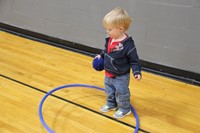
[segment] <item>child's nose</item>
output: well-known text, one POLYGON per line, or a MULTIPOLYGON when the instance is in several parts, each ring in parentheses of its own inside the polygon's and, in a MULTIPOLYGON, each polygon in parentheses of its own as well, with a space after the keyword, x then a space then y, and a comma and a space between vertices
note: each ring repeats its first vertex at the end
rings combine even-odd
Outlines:
POLYGON ((107 33, 109 33, 109 30, 106 30, 107 33))

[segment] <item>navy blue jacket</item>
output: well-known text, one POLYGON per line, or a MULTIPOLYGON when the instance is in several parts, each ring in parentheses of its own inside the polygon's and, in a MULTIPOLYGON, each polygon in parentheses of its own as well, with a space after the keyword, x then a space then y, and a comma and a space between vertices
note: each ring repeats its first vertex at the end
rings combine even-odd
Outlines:
POLYGON ((131 38, 133 37, 127 37, 126 39, 121 42, 116 46, 112 52, 108 53, 107 51, 108 46, 108 42, 110 38, 106 38, 105 49, 101 54, 100 54, 103 59, 104 57, 104 69, 110 73, 115 75, 116 76, 122 75, 125 74, 130 73, 130 68, 132 69, 133 75, 141 74, 141 65, 140 65, 138 56, 137 51, 134 42, 135 41, 131 38))

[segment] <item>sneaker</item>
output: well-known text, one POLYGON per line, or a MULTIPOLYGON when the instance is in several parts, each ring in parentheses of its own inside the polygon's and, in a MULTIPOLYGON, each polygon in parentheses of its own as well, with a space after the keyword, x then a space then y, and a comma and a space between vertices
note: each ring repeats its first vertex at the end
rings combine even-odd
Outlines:
POLYGON ((113 116, 116 118, 122 118, 127 115, 131 114, 131 109, 129 112, 125 113, 119 110, 117 110, 113 116))
POLYGON ((100 110, 102 112, 109 112, 111 110, 116 110, 118 108, 116 107, 110 107, 107 105, 105 105, 101 107, 100 110))

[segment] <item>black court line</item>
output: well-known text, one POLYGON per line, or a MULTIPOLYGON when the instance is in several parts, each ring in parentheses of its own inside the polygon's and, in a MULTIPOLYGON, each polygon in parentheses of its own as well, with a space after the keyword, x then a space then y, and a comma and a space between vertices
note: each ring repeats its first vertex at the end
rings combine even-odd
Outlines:
MULTIPOLYGON (((50 95, 52 96, 59 99, 64 101, 70 103, 79 107, 87 110, 100 115, 112 120, 119 123, 135 129, 136 127, 134 126, 119 120, 106 115, 99 112, 91 109, 87 107, 81 105, 71 101, 55 95, 53 94, 50 95)), ((32 89, 43 93, 46 94, 47 92, 40 89, 27 84, 22 82, 6 76, 4 75, 0 74, 0 76, 7 79, 15 82, 30 88, 32 89)), ((145 133, 150 133, 150 132, 140 128, 139 131, 141 131, 145 133)))

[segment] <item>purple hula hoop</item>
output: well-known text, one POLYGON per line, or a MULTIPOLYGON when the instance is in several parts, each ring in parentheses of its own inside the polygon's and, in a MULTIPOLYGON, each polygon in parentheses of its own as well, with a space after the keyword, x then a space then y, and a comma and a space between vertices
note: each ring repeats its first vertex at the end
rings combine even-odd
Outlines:
MULTIPOLYGON (((44 102, 46 98, 54 92, 61 89, 73 87, 78 87, 91 88, 103 91, 105 91, 105 89, 95 86, 83 84, 68 84, 70 85, 65 85, 55 88, 47 93, 46 94, 42 99, 40 103, 38 111, 39 113, 39 117, 42 124, 46 130, 50 133, 55 133, 46 123, 43 117, 42 112, 42 107, 44 102)), ((132 107, 134 106, 131 106, 131 110, 133 113, 135 117, 136 121, 136 127, 134 133, 137 133, 139 129, 139 118, 134 108, 132 107)))

